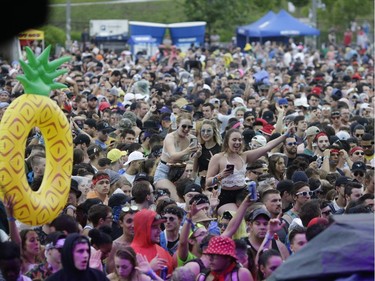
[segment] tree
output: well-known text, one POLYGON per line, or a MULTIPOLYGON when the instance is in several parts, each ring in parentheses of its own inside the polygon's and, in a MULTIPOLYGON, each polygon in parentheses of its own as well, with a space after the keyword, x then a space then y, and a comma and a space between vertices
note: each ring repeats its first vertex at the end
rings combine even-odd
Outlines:
POLYGON ((306 6, 310 4, 310 0, 289 0, 289 2, 290 2, 296 7, 301 8, 306 6))
POLYGON ((373 0, 342 0, 338 1, 334 0, 322 0, 326 6, 326 10, 321 12, 322 17, 327 17, 331 25, 335 25, 346 26, 350 23, 350 21, 362 16, 369 16, 373 17, 374 13, 374 4, 373 0))
POLYGON ((210 34, 216 33, 220 30, 228 30, 230 29, 234 30, 237 25, 242 24, 247 22, 246 18, 246 14, 249 13, 249 7, 251 6, 248 1, 236 0, 226 1, 228 0, 185 0, 183 4, 185 12, 189 20, 196 21, 205 21, 207 24, 207 32, 210 34))

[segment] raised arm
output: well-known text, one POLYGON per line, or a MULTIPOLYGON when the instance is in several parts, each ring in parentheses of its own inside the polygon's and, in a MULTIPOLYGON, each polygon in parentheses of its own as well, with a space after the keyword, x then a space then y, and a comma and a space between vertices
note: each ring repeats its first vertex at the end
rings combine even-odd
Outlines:
MULTIPOLYGON (((282 213, 281 213, 276 217, 278 218, 270 219, 267 229, 267 232, 263 241, 258 250, 255 258, 255 262, 258 267, 258 262, 259 256, 262 252, 263 250, 268 249, 269 249, 271 245, 271 241, 273 240, 274 236, 275 233, 282 229, 285 225, 285 221, 281 223, 281 219, 282 213)), ((282 257, 284 261, 286 257, 282 257)))
POLYGON ((275 132, 282 134, 283 132, 283 119, 285 112, 284 108, 279 106, 277 102, 276 103, 275 105, 278 113, 277 117, 277 121, 275 125, 275 132))
POLYGON ((195 201, 190 207, 190 211, 186 214, 185 220, 182 228, 180 234, 179 242, 177 252, 178 258, 183 261, 186 261, 189 251, 189 247, 188 242, 190 230, 193 224, 192 219, 192 218, 199 210, 197 206, 195 201))
POLYGON ((254 202, 250 200, 250 195, 247 195, 240 205, 234 216, 229 222, 227 227, 223 233, 222 232, 221 236, 232 237, 239 227, 245 215, 246 211, 251 204, 254 202))
POLYGON ((275 139, 269 142, 264 146, 256 149, 254 150, 247 151, 244 153, 246 157, 246 161, 247 163, 251 163, 253 162, 270 151, 279 144, 284 141, 288 137, 292 136, 294 132, 293 124, 290 124, 286 133, 275 139))
POLYGON ((7 215, 7 217, 9 225, 9 235, 11 240, 21 246, 21 238, 19 232, 19 230, 16 223, 16 219, 14 217, 13 209, 15 197, 15 195, 10 195, 12 196, 6 196, 4 199, 4 205, 7 215))

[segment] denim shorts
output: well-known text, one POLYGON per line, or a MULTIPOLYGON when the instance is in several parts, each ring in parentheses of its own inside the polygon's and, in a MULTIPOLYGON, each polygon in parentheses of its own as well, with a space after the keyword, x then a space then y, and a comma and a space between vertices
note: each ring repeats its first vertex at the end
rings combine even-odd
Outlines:
POLYGON ((168 175, 170 168, 169 166, 161 162, 160 161, 155 171, 154 178, 154 184, 158 182, 160 180, 164 179, 168 179, 168 175))

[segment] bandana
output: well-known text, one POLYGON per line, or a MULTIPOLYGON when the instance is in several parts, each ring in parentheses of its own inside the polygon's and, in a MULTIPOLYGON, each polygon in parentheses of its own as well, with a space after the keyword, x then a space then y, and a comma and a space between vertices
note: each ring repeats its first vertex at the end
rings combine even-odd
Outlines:
POLYGON ((232 126, 233 129, 237 129, 239 126, 240 128, 241 122, 238 122, 232 126))
POLYGON ((101 175, 97 177, 92 179, 92 184, 95 185, 96 185, 97 182, 104 179, 108 179, 108 180, 110 179, 108 175, 101 175))
POLYGON ((213 271, 211 271, 211 272, 214 278, 213 281, 225 281, 225 278, 227 274, 233 271, 236 266, 236 263, 233 262, 231 265, 226 268, 226 270, 221 273, 217 273, 213 271))
POLYGON ((328 135, 324 132, 321 132, 317 134, 315 138, 315 142, 316 141, 322 136, 326 136, 328 135))
POLYGON ((339 154, 340 150, 338 149, 331 149, 331 154, 334 153, 335 153, 339 154))

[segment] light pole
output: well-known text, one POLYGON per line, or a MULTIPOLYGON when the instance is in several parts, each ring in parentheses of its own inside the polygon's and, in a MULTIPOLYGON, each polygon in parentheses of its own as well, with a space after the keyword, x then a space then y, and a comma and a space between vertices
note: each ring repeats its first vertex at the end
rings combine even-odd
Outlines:
POLYGON ((71 44, 71 0, 67 0, 66 5, 66 45, 65 43, 66 50, 70 50, 71 44))
MULTIPOLYGON (((312 0, 311 18, 312 23, 314 28, 317 28, 317 0, 312 0)), ((315 36, 315 40, 313 40, 314 48, 315 50, 317 46, 317 38, 318 40, 317 36, 315 36)))

